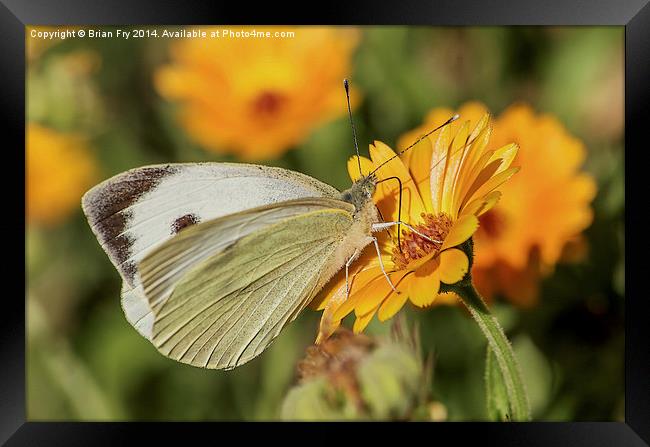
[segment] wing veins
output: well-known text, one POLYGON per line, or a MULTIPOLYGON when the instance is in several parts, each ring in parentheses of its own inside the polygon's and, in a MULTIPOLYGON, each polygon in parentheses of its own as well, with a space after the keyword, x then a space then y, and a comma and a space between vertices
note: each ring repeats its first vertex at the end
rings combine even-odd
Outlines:
MULTIPOLYGON (((268 321, 289 293, 291 289, 288 287, 282 299, 277 300, 273 310, 269 312, 264 322, 256 333, 252 335, 251 339, 247 342, 246 346, 248 346, 261 331, 268 322, 268 321)), ((250 312, 245 323, 240 326, 236 336, 232 337, 230 341, 224 350, 221 356, 217 362, 218 365, 226 353, 233 343, 240 335, 243 328, 250 320, 252 316, 250 312)), ((290 287, 294 287, 298 280, 302 278, 305 275, 298 275, 292 283, 290 287)), ((319 253, 330 244, 324 244, 319 248, 318 253, 319 253)), ((253 314, 258 309, 261 302, 260 299, 253 310, 253 314)), ((307 262, 315 256, 308 256, 304 261, 307 262)), ((216 344, 210 356, 211 358, 216 348, 216 344)), ((285 273, 281 278, 287 277, 288 273, 285 273)), ((276 284, 280 283, 280 279, 276 280, 276 284)), ((300 290, 304 290, 304 288, 300 290)))
MULTIPOLYGON (((187 320, 185 322, 181 323, 179 327, 163 341, 159 344, 163 345, 172 337, 189 324, 193 322, 196 317, 205 313, 207 310, 221 302, 225 299, 233 300, 237 298, 244 288, 240 288, 232 291, 208 304, 197 312, 187 320), (231 295, 236 294, 234 297, 231 295)), ((177 309, 187 303, 179 303, 175 308, 162 315, 160 317, 162 322, 164 317, 171 314, 173 310, 177 309)), ((166 326, 161 328, 157 333, 159 333, 167 328, 181 317, 180 315, 166 326)), ((247 272, 248 275, 264 264, 263 263, 256 263, 251 270, 247 272)), ((192 288, 191 291, 196 291, 199 286, 202 286, 209 281, 209 279, 192 288)), ((201 321, 204 321, 213 314, 205 315, 201 321)), ((231 275, 233 279, 227 284, 231 284, 236 279, 235 275, 231 275)), ((280 267, 292 261, 294 259, 291 259, 280 265, 280 267)), ((267 258, 271 257, 275 253, 270 253, 267 258)), ((265 283, 259 287, 261 287, 269 283, 265 283)), ((259 257, 254 259, 259 261, 259 257)), ((189 313, 192 310, 188 310, 189 313)))

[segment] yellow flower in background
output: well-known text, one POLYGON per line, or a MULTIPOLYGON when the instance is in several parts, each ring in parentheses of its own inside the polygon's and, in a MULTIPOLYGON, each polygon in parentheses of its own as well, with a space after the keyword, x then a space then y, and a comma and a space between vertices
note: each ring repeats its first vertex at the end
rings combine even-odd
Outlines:
POLYGON ((96 165, 82 138, 78 135, 62 133, 30 122, 27 129, 26 142, 26 206, 27 220, 29 224, 52 225, 59 223, 72 212, 80 209, 81 196, 96 180, 96 165))
MULTIPOLYGON (((380 322, 389 319, 399 311, 408 300, 418 308, 431 305, 439 294, 441 283, 453 285, 465 277, 469 264, 468 256, 460 245, 472 237, 479 225, 479 217, 495 205, 501 194, 497 189, 517 171, 518 167, 510 167, 518 149, 516 144, 508 144, 494 151, 488 148, 491 131, 489 115, 485 114, 477 124, 454 122, 422 140, 400 158, 394 158, 375 172, 379 181, 374 200, 385 221, 398 221, 399 183, 393 180, 381 181, 398 176, 402 185, 402 220, 416 228, 416 232, 403 228, 399 242, 396 231, 380 234, 382 258, 387 273, 398 292, 393 290, 381 271, 379 259, 374 251, 367 249, 351 270, 349 295, 346 300, 345 274, 340 273, 330 282, 314 305, 324 310, 318 340, 326 339, 339 325, 342 318, 354 310, 356 317, 354 332, 362 331, 376 313, 380 322)), ((395 152, 380 141, 370 146, 371 160, 362 157, 362 170, 369 173, 394 156, 395 152)), ((348 170, 353 181, 359 177, 356 157, 348 162, 348 170)), ((444 122, 453 114, 447 114, 444 122)))
MULTIPOLYGON (((256 27, 254 31, 275 32, 292 31, 295 37, 245 38, 205 38, 185 39, 171 47, 171 63, 158 70, 155 79, 158 91, 166 99, 180 103, 178 118, 185 129, 194 140, 207 149, 219 153, 233 153, 247 160, 275 158, 306 139, 314 128, 331 119, 347 112, 341 81, 351 74, 351 57, 360 37, 356 29, 304 27, 298 28, 256 27)), ((351 98, 359 98, 358 93, 352 93, 351 98)), ((208 35, 217 28, 207 30, 208 35)), ((250 32, 254 28, 243 28, 250 32)))
MULTIPOLYGON (((502 188, 503 196, 498 205, 480 217, 480 226, 474 237, 475 253, 472 275, 477 288, 487 299, 500 292, 517 305, 527 306, 536 303, 540 275, 548 271, 563 258, 563 251, 580 244, 580 234, 593 221, 590 203, 596 194, 596 186, 592 177, 579 171, 587 153, 582 142, 569 134, 557 119, 549 115, 536 115, 529 106, 520 104, 511 106, 495 119, 493 134, 488 146, 491 150, 512 141, 521 146, 515 161, 523 170, 502 188)), ((399 141, 398 147, 405 147, 416 136, 443 123, 453 111, 443 108, 432 110, 426 118, 424 125, 404 135, 399 141)), ((477 122, 486 111, 485 105, 471 101, 458 109, 461 119, 477 122)))

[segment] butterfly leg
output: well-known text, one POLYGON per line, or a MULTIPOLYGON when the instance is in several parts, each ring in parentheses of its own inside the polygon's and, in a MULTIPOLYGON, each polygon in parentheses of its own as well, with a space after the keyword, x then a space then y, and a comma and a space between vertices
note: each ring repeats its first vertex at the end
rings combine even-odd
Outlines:
POLYGON ((398 221, 392 222, 384 222, 376 223, 372 224, 372 232, 382 231, 393 226, 400 225, 404 226, 414 233, 432 242, 440 244, 442 243, 442 241, 438 241, 431 238, 427 236, 420 232, 410 225, 404 222, 398 221))
POLYGON ((378 241, 376 237, 371 237, 377 252, 380 267, 383 274, 391 287, 393 291, 399 294, 400 292, 396 289, 386 271, 384 267, 380 250, 378 243, 378 241))
POLYGON ((359 249, 356 249, 353 255, 347 260, 345 264, 346 286, 346 301, 349 296, 349 267, 352 263, 357 257, 359 255, 360 251, 359 249))

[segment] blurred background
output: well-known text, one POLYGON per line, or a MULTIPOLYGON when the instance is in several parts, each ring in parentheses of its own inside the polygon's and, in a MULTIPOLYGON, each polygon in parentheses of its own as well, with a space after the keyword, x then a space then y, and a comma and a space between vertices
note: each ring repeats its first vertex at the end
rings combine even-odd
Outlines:
POLYGON ((362 152, 375 139, 397 148, 417 134, 435 111, 485 107, 493 113, 495 139, 519 142, 521 171, 502 193, 521 200, 501 203, 481 220, 474 273, 477 284, 507 332, 521 363, 535 420, 590 421, 624 420, 624 328, 623 27, 514 27, 460 28, 396 27, 255 29, 271 32, 271 38, 223 37, 199 38, 162 36, 163 28, 120 28, 135 33, 127 41, 108 26, 114 37, 50 39, 30 35, 58 28, 27 28, 26 266, 27 270, 27 407, 29 420, 261 420, 313 418, 360 418, 448 420, 489 420, 485 389, 485 339, 462 307, 447 299, 424 311, 406 307, 400 325, 372 321, 362 339, 344 332, 319 352, 310 347, 316 335, 320 313, 307 309, 260 357, 229 372, 197 369, 165 358, 130 326, 120 309, 120 278, 88 227, 80 206, 81 195, 96 183, 128 169, 154 163, 205 161, 246 161, 295 169, 342 189, 350 185, 345 162, 354 153, 341 79, 351 77, 353 111, 362 152), (335 374, 322 355, 322 350, 351 350, 353 361, 335 374), (370 386, 395 382, 397 386, 373 391, 370 386), (322 390, 328 387, 341 391, 334 400, 322 390), (401 364, 399 379, 390 367, 401 364))

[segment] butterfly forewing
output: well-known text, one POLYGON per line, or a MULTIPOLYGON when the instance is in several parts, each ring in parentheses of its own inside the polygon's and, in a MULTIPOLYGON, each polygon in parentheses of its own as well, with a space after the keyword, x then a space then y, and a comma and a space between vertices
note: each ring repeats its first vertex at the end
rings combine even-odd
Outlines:
MULTIPOLYGON (((138 263, 154 248, 172 238, 183 228, 247 209, 288 200, 309 197, 335 197, 339 194, 337 190, 308 176, 285 169, 243 164, 217 163, 189 163, 185 164, 156 165, 137 168, 118 175, 96 186, 83 196, 82 205, 91 227, 103 248, 124 280, 122 291, 122 305, 128 320, 143 336, 150 338, 153 316, 136 273, 138 263)), ((240 236, 244 235, 252 227, 242 226, 240 236)))

